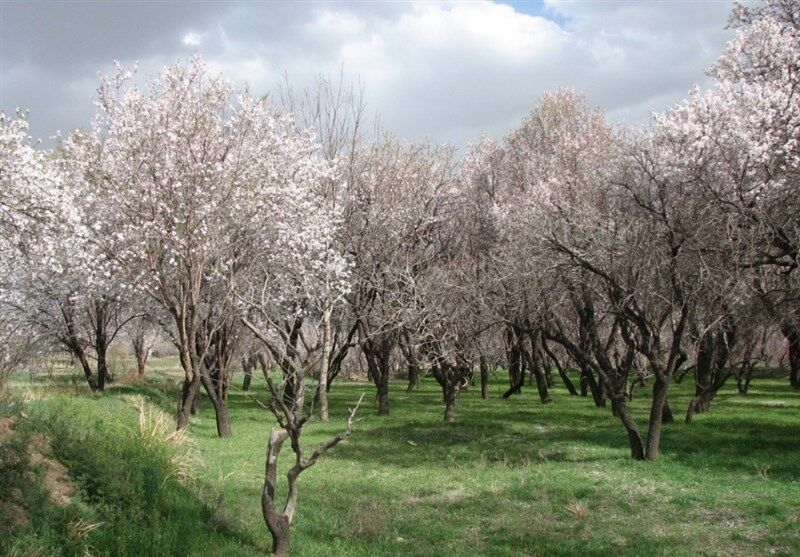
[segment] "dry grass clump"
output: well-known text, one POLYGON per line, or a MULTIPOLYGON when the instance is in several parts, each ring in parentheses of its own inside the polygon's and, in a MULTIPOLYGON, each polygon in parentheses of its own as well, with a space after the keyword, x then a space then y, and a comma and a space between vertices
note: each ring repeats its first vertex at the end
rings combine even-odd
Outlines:
POLYGON ((576 520, 584 520, 588 518, 589 512, 588 506, 585 502, 573 499, 565 507, 566 511, 576 520))
POLYGON ((143 444, 149 447, 159 447, 168 449, 171 472, 169 477, 175 477, 182 484, 196 483, 196 472, 201 465, 195 445, 190 438, 186 429, 179 430, 175 428, 175 419, 148 401, 145 397, 138 395, 125 397, 126 401, 136 408, 138 417, 138 432, 143 444))
POLYGON ((103 522, 91 522, 81 517, 76 518, 71 521, 68 526, 68 533, 70 537, 77 539, 81 539, 85 538, 93 531, 103 525, 103 522))
POLYGON ((361 503, 355 507, 350 516, 350 530, 352 535, 367 540, 375 540, 381 537, 385 529, 384 512, 380 504, 374 501, 367 501, 361 503))

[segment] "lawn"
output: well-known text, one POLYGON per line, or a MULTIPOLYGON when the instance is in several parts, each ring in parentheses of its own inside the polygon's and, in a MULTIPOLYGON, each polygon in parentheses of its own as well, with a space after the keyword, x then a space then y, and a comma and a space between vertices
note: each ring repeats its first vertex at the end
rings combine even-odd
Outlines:
MULTIPOLYGON (((542 406, 533 387, 526 387, 521 395, 502 400, 503 375, 496 375, 489 400, 482 400, 476 387, 459 397, 456 423, 444 423, 440 389, 433 380, 426 380, 419 391, 407 394, 401 381, 391 386, 391 415, 379 417, 370 404, 375 389, 367 383, 335 383, 330 394, 332 422, 307 424, 304 443, 310 449, 342 428, 348 407, 367 392, 354 433, 300 477, 300 505, 293 524, 293 554, 301 555, 800 555, 800 394, 791 391, 785 379, 755 379, 747 396, 736 393, 733 381, 722 390, 709 413, 697 415, 689 426, 681 422, 692 389, 691 378, 671 387, 670 403, 679 421, 666 427, 658 462, 635 462, 630 459, 625 432, 610 410, 595 408, 590 398, 570 397, 560 385, 551 391, 553 403, 542 406)), ((256 382, 250 394, 234 390, 230 396, 233 439, 217 439, 212 408, 207 402, 189 427, 200 459, 194 488, 203 509, 212 538, 187 553, 265 554, 271 542, 259 511, 266 437, 274 418, 261 406, 265 398, 263 386, 256 382)), ((114 386, 110 393, 90 398, 80 411, 91 413, 93 405, 113 412, 122 396, 141 392, 166 410, 174 409, 174 395, 161 393, 167 382, 163 373, 155 372, 148 384, 114 386)), ((632 404, 641 428, 646 418, 644 388, 632 404)), ((134 425, 135 413, 119 410, 120 419, 134 425)), ((292 453, 286 447, 281 463, 287 467, 292 453)), ((47 405, 46 399, 30 404, 47 405)))

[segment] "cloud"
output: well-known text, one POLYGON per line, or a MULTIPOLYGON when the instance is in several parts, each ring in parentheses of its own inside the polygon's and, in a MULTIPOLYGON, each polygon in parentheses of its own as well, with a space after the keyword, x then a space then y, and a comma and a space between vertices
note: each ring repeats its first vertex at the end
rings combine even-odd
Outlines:
POLYGON ((508 4, 487 1, 444 3, 191 3, 168 3, 5 4, 2 25, 0 104, 7 111, 18 105, 30 107, 32 131, 41 137, 88 122, 97 71, 108 71, 113 58, 129 63, 139 61, 143 72, 154 72, 164 64, 200 51, 214 69, 260 93, 274 91, 284 70, 298 87, 311 83, 317 73, 337 73, 340 66, 348 77, 365 83, 370 107, 380 113, 385 126, 398 135, 452 142, 461 146, 485 133, 500 135, 518 122, 544 90, 567 86, 582 90, 614 120, 636 122, 682 98, 694 83, 705 84, 704 69, 719 55, 730 33, 724 29, 729 3, 634 2, 547 2, 508 4))
POLYGON ((184 35, 181 42, 186 46, 195 47, 200 45, 202 37, 199 33, 189 32, 184 35))

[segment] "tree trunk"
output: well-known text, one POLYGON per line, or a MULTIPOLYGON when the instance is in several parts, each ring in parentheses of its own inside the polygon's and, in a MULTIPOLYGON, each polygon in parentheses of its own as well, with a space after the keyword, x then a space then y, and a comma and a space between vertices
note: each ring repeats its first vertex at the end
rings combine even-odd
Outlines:
POLYGON ((685 423, 687 424, 691 423, 693 416, 697 410, 697 406, 699 402, 698 397, 694 397, 690 402, 688 406, 687 411, 685 418, 685 423))
POLYGON ((107 326, 106 303, 103 299, 97 299, 94 304, 94 314, 92 317, 92 326, 95 339, 94 345, 97 361, 98 390, 104 391, 106 384, 110 382, 110 376, 107 361, 108 339, 106 327, 107 326))
POLYGON ((481 399, 488 399, 489 375, 489 367, 487 362, 485 356, 481 355, 479 360, 480 370, 481 392, 481 399))
POLYGON ((511 385, 509 389, 502 394, 502 398, 507 399, 512 395, 520 392, 524 382, 524 374, 517 384, 511 385))
POLYGON ((145 336, 143 332, 137 330, 131 341, 132 346, 137 366, 137 372, 140 377, 144 377, 146 370, 146 362, 148 358, 148 351, 145 345, 145 336))
POLYGON ((755 364, 754 362, 747 360, 742 364, 736 377, 737 383, 737 391, 741 394, 747 394, 755 364))
POLYGON ((524 383, 524 374, 521 350, 521 339, 516 335, 510 326, 507 331, 507 352, 509 380, 509 390, 502 397, 507 398, 512 394, 520 392, 521 388, 524 383))
POLYGON ((419 388, 421 376, 421 371, 416 351, 411 340, 409 331, 404 329, 399 339, 399 346, 407 362, 407 373, 408 383, 406 391, 408 393, 419 388))
POLYGON ((555 382, 553 376, 551 367, 543 362, 542 368, 546 382, 546 386, 549 388, 554 388, 555 382))
POLYGON ((190 414, 199 390, 199 377, 196 373, 192 379, 185 378, 177 411, 177 429, 184 429, 188 427, 190 414))
POLYGON ((549 395, 547 382, 544 374, 542 370, 541 362, 536 351, 534 337, 532 334, 531 341, 531 352, 523 348, 522 353, 532 371, 533 376, 534 375, 537 388, 540 399, 543 404, 547 404, 551 402, 549 395))
POLYGON ((321 422, 329 422, 329 408, 327 396, 328 391, 327 386, 328 371, 330 366, 331 358, 331 344, 332 340, 331 321, 332 308, 328 306, 323 313, 323 340, 321 366, 319 376, 319 382, 317 394, 317 401, 319 405, 319 413, 321 422))
POLYGON ((584 384, 588 388, 591 393, 596 406, 597 407, 605 407, 606 405, 605 395, 601 387, 598 383, 592 371, 587 364, 581 364, 582 379, 581 383, 583 396, 585 396, 584 384))
MULTIPOLYGON (((570 395, 572 396, 578 395, 574 385, 558 359, 548 346, 546 340, 542 339, 542 348, 548 356, 553 364, 556 368, 558 373, 570 395)), ((582 396, 586 396, 584 392, 582 396)))
POLYGON ((729 363, 730 349, 736 341, 735 328, 728 322, 727 327, 712 334, 706 334, 698 344, 695 371, 695 395, 688 407, 685 422, 690 423, 694 413, 701 413, 706 412, 710 409, 712 401, 718 391, 724 386, 731 374, 729 363))
POLYGON ((445 405, 444 422, 450 422, 455 421, 455 406, 456 400, 462 390, 468 382, 469 376, 469 367, 457 365, 453 366, 443 360, 438 365, 434 365, 431 371, 434 377, 442 388, 443 401, 445 405))
POLYGON ((78 338, 74 317, 74 308, 70 302, 61 306, 61 310, 67 333, 62 340, 62 344, 70 351, 72 362, 76 357, 80 363, 87 381, 92 392, 98 391, 98 385, 82 344, 78 338))
POLYGON ((195 390, 194 395, 191 401, 190 408, 190 415, 197 415, 199 414, 202 401, 202 394, 198 383, 198 385, 195 390))
POLYGON ((218 403, 214 403, 216 423, 218 434, 218 436, 224 438, 232 436, 227 400, 220 399, 218 403))
POLYGON ((228 409, 227 400, 217 396, 215 397, 210 397, 215 413, 215 419, 218 436, 224 438, 233 436, 230 424, 229 410, 228 409))
POLYGON ((507 330, 507 352, 509 380, 509 389, 503 393, 502 398, 508 398, 513 394, 519 393, 524 383, 525 375, 523 367, 523 357, 520 337, 515 332, 510 326, 507 330))
POLYGON ((539 352, 536 347, 534 338, 532 336, 531 341, 531 345, 530 364, 533 369, 536 381, 536 384, 540 399, 543 404, 547 404, 551 402, 549 395, 548 387, 550 386, 550 381, 548 381, 546 375, 543 371, 542 363, 539 352))
POLYGON ((98 391, 98 385, 90 364, 82 347, 77 342, 73 348, 72 346, 72 352, 78 359, 84 372, 88 384, 93 392, 98 391))
POLYGON ((270 529, 273 538, 272 553, 275 557, 283 557, 289 555, 290 547, 290 531, 288 522, 283 516, 274 527, 270 529))
POLYGON ((378 379, 378 415, 389 415, 389 374, 388 370, 381 370, 380 376, 378 379))
POLYGON ((215 412, 215 417, 218 436, 223 438, 232 436, 227 401, 227 397, 216 390, 215 386, 208 370, 204 369, 201 373, 201 381, 204 388, 210 399, 215 412))
POLYGON ((788 357, 790 369, 790 384, 795 390, 800 390, 800 330, 796 327, 792 327, 786 334, 788 345, 788 357))
POLYGON ((246 392, 250 390, 253 375, 253 371, 255 364, 253 356, 249 356, 242 359, 242 366, 244 374, 242 389, 242 391, 246 392))
POLYGON ((373 348, 368 345, 363 348, 363 353, 366 359, 369 373, 376 387, 376 396, 379 415, 389 415, 389 380, 390 372, 388 359, 390 351, 387 347, 380 347, 381 354, 373 348))
POLYGON ((449 393, 445 398, 445 407, 444 422, 451 422, 455 421, 455 401, 456 397, 453 393, 449 393))
POLYGON ((146 372, 146 360, 147 358, 145 354, 136 353, 137 372, 139 377, 144 377, 146 372))
POLYGON ((420 378, 420 371, 419 366, 415 363, 408 363, 407 367, 408 373, 408 384, 406 392, 409 393, 419 388, 420 378))
POLYGON ((662 424, 669 424, 674 422, 674 417, 671 410, 668 400, 665 400, 662 416, 662 424))
POLYGON ((648 428, 646 456, 647 460, 654 460, 658 457, 663 414, 666 403, 668 384, 659 374, 656 374, 654 379, 653 397, 648 428))
POLYGON ((637 426, 630 413, 622 397, 616 399, 612 398, 612 407, 617 415, 621 420, 625 428, 628 435, 631 457, 636 460, 644 460, 645 456, 641 436, 637 426))
POLYGON ((283 513, 279 513, 276 507, 275 494, 277 475, 277 460, 284 441, 289 437, 285 430, 272 429, 268 438, 265 468, 265 477, 261 500, 263 517, 273 541, 272 551, 275 556, 283 556, 288 555, 290 547, 290 518, 283 513))
POLYGON ((98 386, 98 390, 104 391, 106 384, 110 382, 110 375, 107 362, 107 347, 105 339, 98 339, 96 344, 97 360, 98 386))

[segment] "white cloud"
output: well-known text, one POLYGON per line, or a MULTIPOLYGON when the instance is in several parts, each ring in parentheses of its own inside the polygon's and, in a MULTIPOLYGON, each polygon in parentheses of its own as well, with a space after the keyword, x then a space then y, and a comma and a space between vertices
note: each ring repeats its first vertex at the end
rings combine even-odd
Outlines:
MULTIPOLYGON (((149 71, 186 53, 186 46, 202 53, 215 69, 261 93, 275 89, 284 70, 299 87, 311 82, 316 73, 336 73, 342 65, 347 76, 365 83, 370 107, 380 113, 387 128, 399 135, 449 140, 460 146, 484 133, 501 135, 528 111, 542 91, 563 86, 584 90, 592 101, 604 108, 614 120, 637 121, 683 97, 694 83, 704 84, 704 70, 719 54, 729 33, 724 30, 729 3, 633 2, 592 2, 570 3, 547 0, 537 14, 523 13, 508 5, 483 0, 474 2, 381 4, 317 3, 313 4, 251 3, 210 7, 209 12, 188 22, 186 13, 175 13, 173 21, 163 22, 138 44, 133 37, 124 37, 129 61, 140 59, 149 71), (170 29, 184 29, 183 34, 166 41, 170 29)), ((3 98, 25 105, 25 96, 36 99, 52 94, 51 103, 60 103, 57 86, 43 96, 49 61, 40 60, 39 77, 28 78, 24 84, 7 84, 17 60, 4 60, 3 98)), ((76 122, 37 122, 37 106, 30 104, 33 126, 70 129, 76 122)), ((63 82, 75 84, 95 76, 78 63, 75 72, 63 82)), ((61 110, 87 122, 91 106, 61 110)), ((23 42, 44 39, 34 36, 19 37, 23 42)), ((63 102, 80 97, 73 91, 63 102)))
POLYGON ((199 46, 201 43, 201 35, 193 32, 189 32, 184 35, 182 39, 182 43, 186 46, 194 47, 195 46, 199 46))

